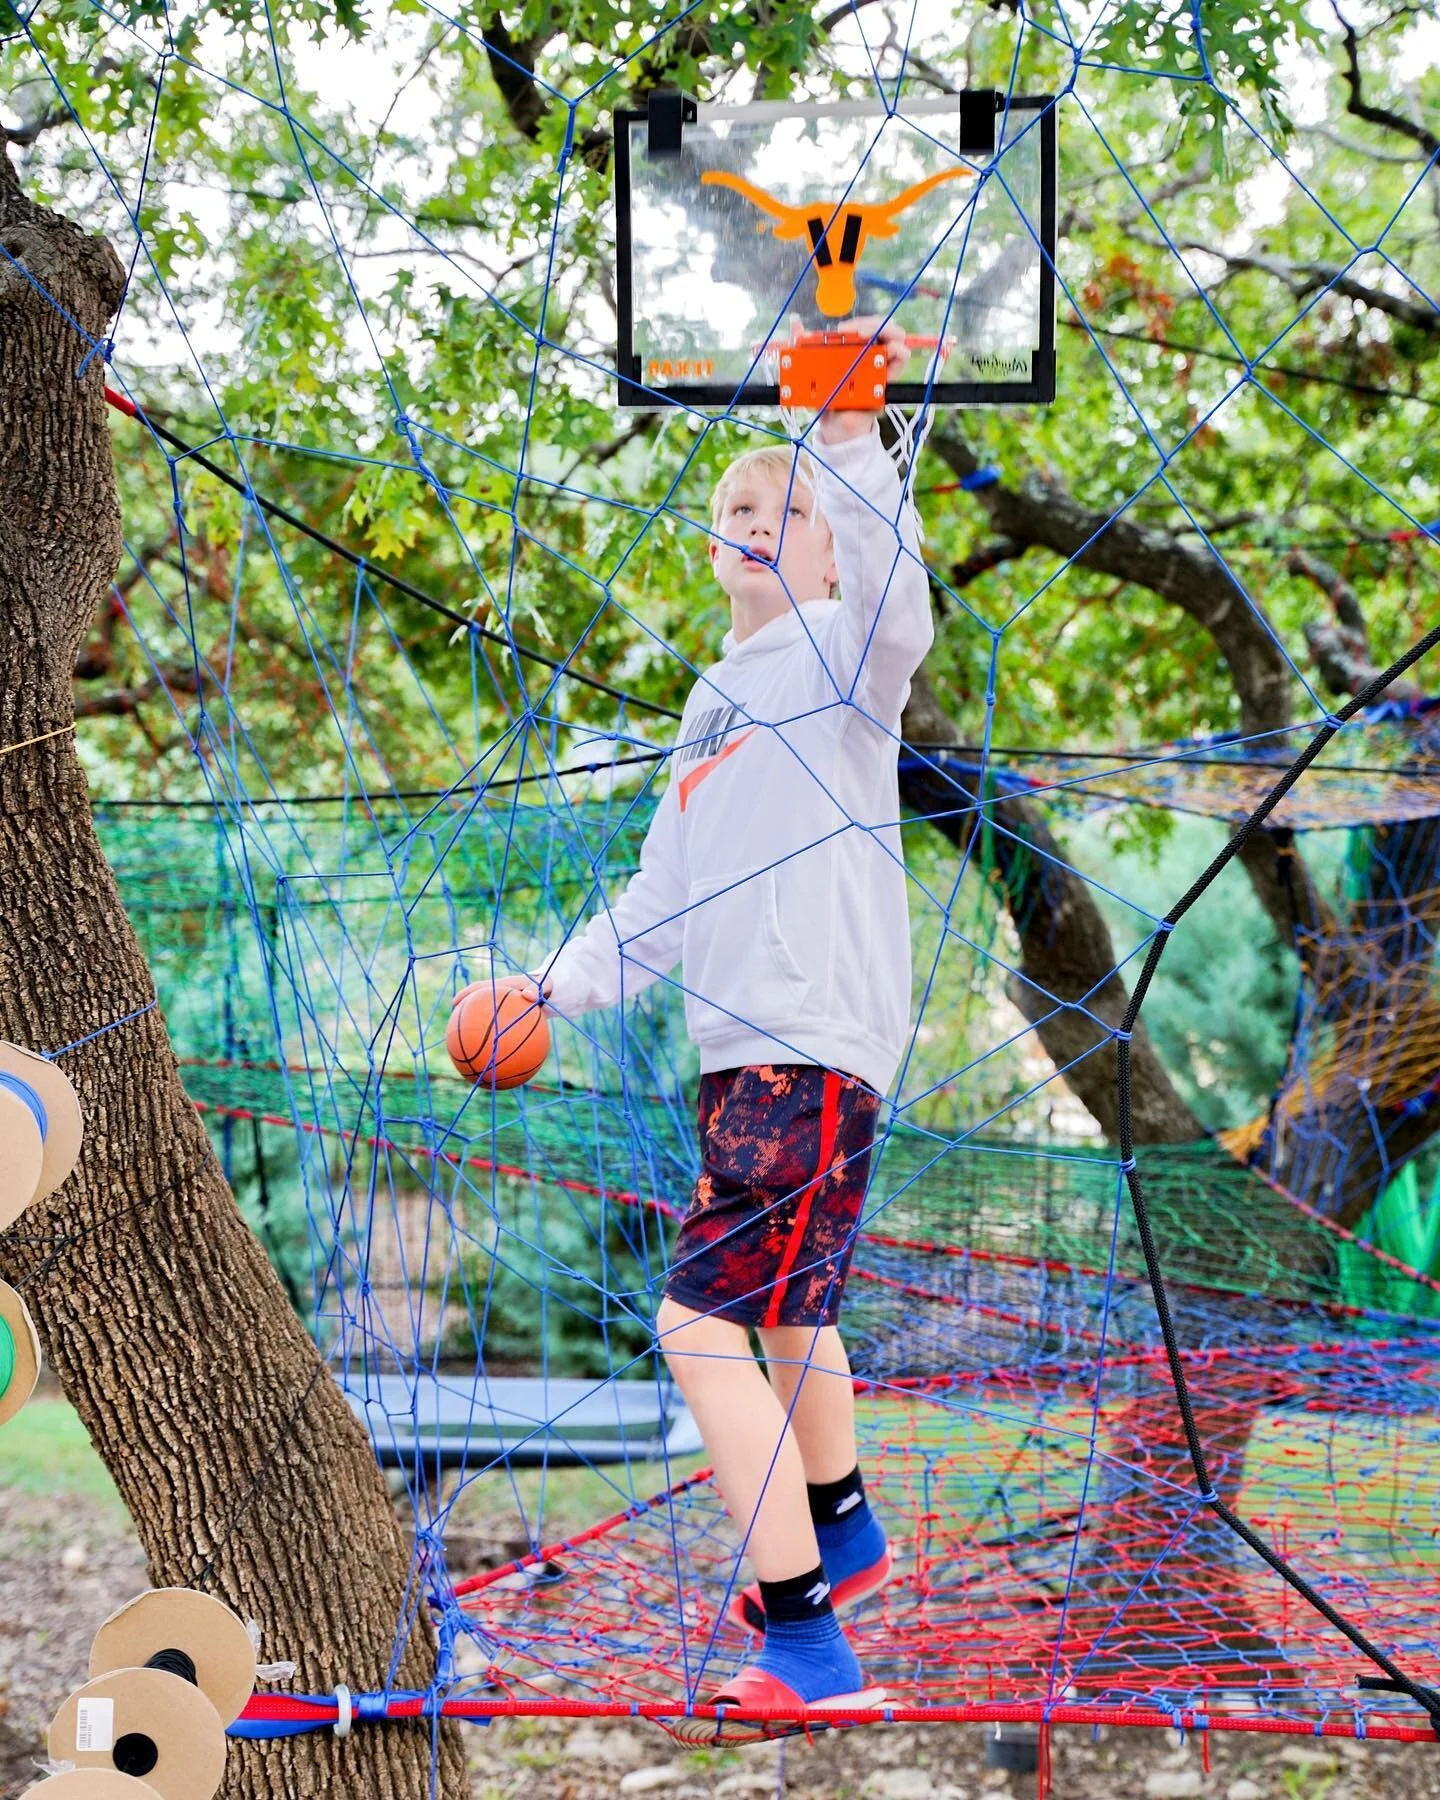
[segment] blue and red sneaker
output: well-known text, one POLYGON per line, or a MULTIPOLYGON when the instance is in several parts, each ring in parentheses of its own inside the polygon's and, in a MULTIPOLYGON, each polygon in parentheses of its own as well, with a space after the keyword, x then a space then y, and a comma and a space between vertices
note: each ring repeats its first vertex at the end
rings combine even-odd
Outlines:
POLYGON ((832 1611, 812 1626, 772 1627, 758 1661, 743 1668, 704 1702, 706 1706, 725 1710, 722 1718, 693 1716, 662 1722, 673 1737, 689 1744, 736 1745, 858 1723, 854 1715, 883 1708, 889 1702, 884 1688, 866 1685, 859 1663, 837 1625, 832 1611))

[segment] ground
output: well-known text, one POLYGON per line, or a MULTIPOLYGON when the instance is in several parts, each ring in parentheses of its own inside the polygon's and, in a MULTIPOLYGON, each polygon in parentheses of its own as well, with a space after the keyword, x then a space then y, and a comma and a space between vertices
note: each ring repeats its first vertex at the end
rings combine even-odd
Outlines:
MULTIPOLYGON (((1003 1800, 1036 1794, 1036 1778, 986 1769, 984 1731, 974 1727, 868 1729, 821 1740, 733 1752, 684 1752, 659 1730, 636 1723, 521 1720, 468 1732, 475 1800, 598 1800, 652 1794, 686 1800, 783 1794, 795 1800, 1003 1800)), ((44 1725, 60 1701, 82 1678, 94 1627, 115 1605, 145 1585, 144 1562, 128 1520, 69 1409, 54 1395, 39 1398, 7 1431, 0 1480, 0 1800, 14 1800, 37 1778, 44 1725)), ((1051 1752, 1055 1800, 1440 1800, 1440 1748, 1214 1736, 1206 1774, 1202 1746, 1175 1733, 1056 1731, 1051 1752)))

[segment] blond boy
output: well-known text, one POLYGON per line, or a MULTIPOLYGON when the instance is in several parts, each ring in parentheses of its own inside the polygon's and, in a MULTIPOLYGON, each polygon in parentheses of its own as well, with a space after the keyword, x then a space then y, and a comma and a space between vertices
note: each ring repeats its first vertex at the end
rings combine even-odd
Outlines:
MULTIPOLYGON (((891 1556, 858 1472, 851 1374, 836 1323, 860 1211, 879 1106, 893 1079, 908 1035, 911 973, 897 778, 898 729, 910 682, 933 637, 914 516, 870 414, 822 414, 814 463, 783 446, 750 453, 727 468, 713 496, 711 562, 733 615, 721 661, 699 675, 685 707, 669 776, 631 882, 539 975, 547 1005, 569 1016, 616 1003, 681 965, 688 1031, 700 1051, 702 1172, 678 1237, 655 1327, 675 1379, 695 1416, 758 1579, 731 1604, 732 1617, 765 1635, 759 1656, 710 1700, 738 1708, 878 1705, 836 1617, 886 1581, 891 1556), (768 1380, 749 1348, 752 1328, 764 1346, 768 1380)), ((880 328, 893 377, 908 355, 899 330, 880 328)), ((713 1723, 695 1720, 696 1735, 715 1736, 713 1723)))

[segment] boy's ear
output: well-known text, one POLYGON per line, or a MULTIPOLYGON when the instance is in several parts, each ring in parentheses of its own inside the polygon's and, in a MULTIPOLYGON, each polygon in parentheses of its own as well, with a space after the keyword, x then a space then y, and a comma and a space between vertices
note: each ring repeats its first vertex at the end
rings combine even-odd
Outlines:
POLYGON ((708 555, 713 567, 717 560, 720 544, 712 537, 708 547, 708 555))

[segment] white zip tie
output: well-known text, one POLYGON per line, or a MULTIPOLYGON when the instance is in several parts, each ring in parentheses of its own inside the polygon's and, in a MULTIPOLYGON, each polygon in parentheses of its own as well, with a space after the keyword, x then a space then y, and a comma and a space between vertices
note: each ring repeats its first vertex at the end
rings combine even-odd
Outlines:
POLYGON ((259 1661, 262 1638, 261 1629, 257 1620, 250 1619, 245 1622, 245 1628, 257 1659, 256 1680, 271 1682, 293 1680, 297 1667, 295 1661, 281 1660, 265 1663, 259 1661))
POLYGON ((353 1718, 352 1695, 347 1685, 339 1684, 334 1691, 334 1696, 337 1706, 338 1714, 333 1733, 338 1740, 350 1736, 353 1718))

